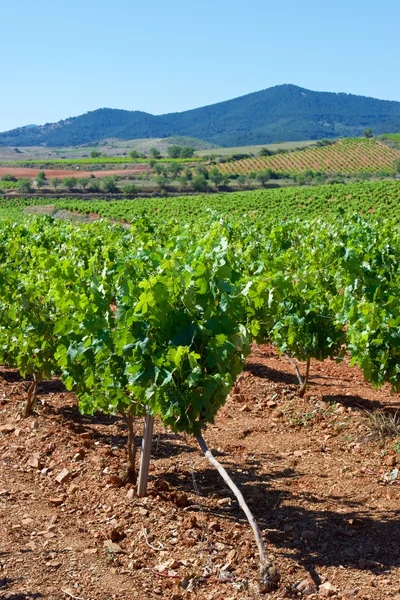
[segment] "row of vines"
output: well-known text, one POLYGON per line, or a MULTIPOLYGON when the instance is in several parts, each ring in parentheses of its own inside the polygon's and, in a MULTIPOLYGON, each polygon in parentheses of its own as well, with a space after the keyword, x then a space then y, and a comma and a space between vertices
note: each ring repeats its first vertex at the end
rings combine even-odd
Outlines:
MULTIPOLYGON (((86 214, 96 213, 103 217, 128 222, 132 222, 139 218, 148 220, 155 225, 163 224, 166 219, 175 218, 185 223, 194 222, 207 217, 210 210, 235 218, 245 218, 254 221, 266 218, 280 219, 284 217, 307 219, 311 217, 334 215, 372 214, 381 218, 398 218, 400 202, 400 182, 368 182, 319 186, 311 188, 295 187, 248 191, 231 193, 168 198, 104 201, 85 201, 70 199, 56 201, 56 207, 86 214)), ((37 202, 48 203, 46 199, 37 202)))

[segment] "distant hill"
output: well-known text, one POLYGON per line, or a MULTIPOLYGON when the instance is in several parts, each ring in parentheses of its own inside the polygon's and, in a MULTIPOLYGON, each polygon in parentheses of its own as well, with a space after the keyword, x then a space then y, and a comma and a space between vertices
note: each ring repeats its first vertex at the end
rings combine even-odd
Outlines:
POLYGON ((107 138, 130 139, 181 136, 198 138, 217 145, 225 147, 288 141, 357 136, 362 135, 365 128, 371 128, 375 134, 396 132, 400 130, 400 102, 382 100, 342 93, 315 92, 289 84, 285 84, 216 104, 183 112, 156 116, 143 112, 103 108, 72 118, 41 126, 15 129, 0 134, 0 145, 13 146, 32 146, 36 145, 59 146, 73 146, 90 143, 107 138))

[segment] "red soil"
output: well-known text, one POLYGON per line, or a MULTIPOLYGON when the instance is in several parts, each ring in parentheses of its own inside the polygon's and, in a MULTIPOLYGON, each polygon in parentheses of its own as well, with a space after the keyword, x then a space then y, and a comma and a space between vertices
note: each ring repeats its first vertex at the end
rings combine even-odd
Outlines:
POLYGON ((94 176, 97 178, 119 175, 126 176, 143 173, 147 170, 147 166, 139 166, 134 169, 118 169, 110 170, 88 171, 84 171, 80 169, 43 169, 19 167, 0 167, 0 176, 7 174, 17 177, 32 178, 36 177, 39 171, 44 171, 48 179, 55 178, 73 177, 77 178, 82 177, 90 177, 94 176))
MULTIPOLYGON (((280 588, 266 596, 255 590, 258 562, 254 539, 237 503, 216 472, 201 455, 193 438, 169 433, 156 422, 148 498, 137 499, 133 485, 124 481, 126 426, 121 418, 79 415, 74 394, 65 391, 57 379, 42 383, 35 415, 27 419, 20 418, 20 405, 26 397, 26 384, 14 369, 0 368, 0 599, 67 600, 72 597, 94 600, 239 600, 303 598, 296 585, 307 579, 311 600, 322 598, 317 587, 327 581, 334 586, 336 600, 400 600, 400 559, 399 536, 400 479, 388 484, 384 476, 400 464, 393 438, 380 441, 372 436, 372 423, 364 411, 395 413, 400 407, 398 395, 390 396, 386 387, 378 392, 366 384, 359 369, 329 361, 312 361, 310 384, 304 398, 298 398, 298 388, 292 367, 269 346, 255 346, 226 404, 203 436, 240 486, 262 530, 269 554, 281 572, 280 588), (70 472, 60 484, 56 478, 64 468, 70 472)), ((138 435, 144 428, 139 418, 135 424, 138 435)))

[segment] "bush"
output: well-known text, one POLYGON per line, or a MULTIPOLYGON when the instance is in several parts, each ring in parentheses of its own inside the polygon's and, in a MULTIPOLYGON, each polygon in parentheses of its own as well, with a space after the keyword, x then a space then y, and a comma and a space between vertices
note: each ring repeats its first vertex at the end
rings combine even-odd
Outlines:
POLYGON ((10 174, 6 174, 1 177, 2 182, 3 181, 16 182, 17 180, 18 179, 14 176, 10 174))
POLYGON ((195 190, 200 192, 201 191, 205 191, 207 188, 207 182, 206 177, 202 174, 197 174, 192 180, 192 185, 195 190))
POLYGON ((25 178, 20 178, 17 184, 18 188, 18 190, 22 193, 29 193, 32 191, 31 182, 29 179, 25 178))
POLYGON ((262 148, 260 151, 260 156, 270 156, 274 154, 275 153, 271 150, 267 148, 262 148))
POLYGON ((61 182, 63 186, 68 188, 69 191, 72 191, 76 183, 76 181, 74 177, 66 177, 61 182))
POLYGON ((88 189, 89 192, 100 192, 101 188, 100 182, 98 180, 94 179, 95 180, 92 180, 90 185, 88 189))
POLYGON ((103 178, 102 183, 102 188, 105 192, 110 193, 114 193, 119 191, 119 190, 116 184, 116 179, 112 176, 108 176, 103 178))
POLYGON ((131 196, 137 194, 138 190, 135 184, 126 184, 122 189, 123 193, 129 196, 131 196))

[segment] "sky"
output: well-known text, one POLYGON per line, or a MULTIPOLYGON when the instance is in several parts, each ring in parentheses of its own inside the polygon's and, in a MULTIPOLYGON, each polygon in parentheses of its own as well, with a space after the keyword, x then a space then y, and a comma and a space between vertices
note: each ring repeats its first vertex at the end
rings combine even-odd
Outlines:
POLYGON ((399 75, 400 41, 398 26, 400 19, 400 0, 203 0, 199 2, 188 0, 107 0, 12 0, 1 0, 0 67, 0 132, 24 125, 53 122, 103 107, 146 111, 154 114, 181 111, 219 102, 284 83, 290 83, 318 91, 344 92, 400 101, 400 79, 399 75))

